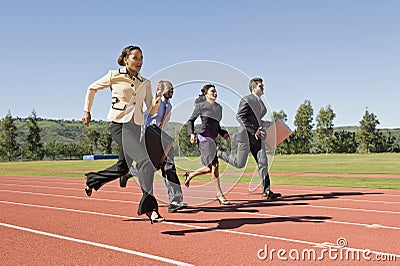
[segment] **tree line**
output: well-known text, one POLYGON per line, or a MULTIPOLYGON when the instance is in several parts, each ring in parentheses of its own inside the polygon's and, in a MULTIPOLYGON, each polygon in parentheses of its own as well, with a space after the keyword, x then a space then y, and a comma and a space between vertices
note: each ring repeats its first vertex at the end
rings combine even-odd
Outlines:
MULTIPOLYGON (((353 153, 358 152, 363 153, 376 152, 374 153, 387 152, 400 152, 400 140, 389 131, 376 129, 380 122, 375 114, 366 109, 357 129, 355 132, 344 130, 334 130, 334 119, 336 115, 330 105, 320 108, 316 118, 316 125, 313 122, 313 115, 314 111, 310 100, 305 100, 299 107, 296 114, 294 122, 296 128, 291 136, 282 143, 276 150, 277 153, 286 154, 317 153, 353 153)), ((287 122, 287 116, 283 110, 279 112, 273 112, 273 119, 279 118, 287 122)))
MULTIPOLYGON (((376 128, 380 123, 375 114, 366 110, 355 131, 345 130, 335 130, 334 125, 334 120, 336 115, 330 105, 321 108, 316 117, 316 125, 313 120, 314 111, 310 100, 305 100, 297 110, 294 121, 295 129, 290 137, 288 138, 275 149, 275 153, 280 154, 329 153, 368 153, 372 152, 376 153, 387 152, 400 152, 400 133, 396 138, 390 130, 380 130, 376 128)), ((179 145, 185 156, 195 156, 199 155, 198 148, 193 146, 189 141, 187 135, 187 126, 184 125, 178 137, 179 141, 179 145)), ((232 142, 228 142, 218 135, 217 144, 222 149, 235 152, 236 142, 233 134, 232 142)), ((287 115, 282 109, 278 112, 273 112, 272 116, 273 120, 280 119, 287 123, 287 115)), ((231 129, 227 131, 233 132, 231 129)))
MULTIPOLYGON (((394 135, 391 130, 380 130, 376 128, 380 123, 376 115, 367 109, 355 130, 335 130, 334 125, 335 113, 330 105, 320 108, 314 123, 313 117, 314 113, 310 100, 305 100, 299 107, 296 113, 294 122, 295 128, 292 135, 276 148, 275 153, 282 154, 325 153, 343 153, 400 152, 400 137, 394 135)), ((118 153, 118 146, 113 142, 106 123, 96 127, 92 126, 84 128, 83 138, 78 138, 72 132, 68 133, 72 139, 68 141, 52 139, 43 144, 41 137, 41 129, 38 124, 39 118, 34 110, 26 120, 27 126, 27 132, 24 140, 19 143, 17 139, 18 135, 15 121, 10 112, 1 120, 0 145, 0 157, 2 161, 56 159, 81 159, 83 155, 92 154, 105 154, 118 153)), ((168 133, 175 137, 175 150, 177 156, 198 156, 199 152, 197 146, 190 143, 187 133, 187 125, 174 125, 172 131, 170 122, 168 133)), ((217 140, 218 146, 222 149, 235 152, 236 142, 233 134, 232 141, 228 142, 219 136, 217 140)), ((273 120, 278 118, 286 122, 287 116, 284 110, 272 113, 273 120)), ((228 132, 234 132, 236 128, 229 128, 228 132)))
MULTIPOLYGON (((48 159, 52 160, 61 159, 81 159, 84 155, 100 153, 105 154, 110 154, 119 151, 114 143, 113 145, 112 139, 107 127, 105 125, 99 130, 94 127, 89 127, 84 130, 84 139, 74 139, 70 141, 64 141, 57 139, 52 139, 44 144, 41 139, 41 129, 38 125, 39 119, 34 109, 31 114, 26 120, 28 131, 22 144, 17 141, 17 128, 15 124, 15 118, 13 118, 10 111, 1 121, 0 144, 0 158, 4 161, 27 160, 39 160, 48 159)), ((73 133, 69 133, 72 138, 77 137, 73 133)))

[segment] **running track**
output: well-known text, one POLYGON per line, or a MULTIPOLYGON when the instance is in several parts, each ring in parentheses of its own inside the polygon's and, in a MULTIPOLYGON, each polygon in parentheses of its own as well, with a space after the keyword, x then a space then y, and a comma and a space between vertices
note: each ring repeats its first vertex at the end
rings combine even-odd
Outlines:
MULTIPOLYGON (((165 204, 160 204, 160 213, 166 218, 166 222, 151 225, 148 220, 137 216, 136 212, 141 193, 135 182, 130 182, 125 189, 119 188, 117 181, 108 184, 88 198, 83 191, 85 179, 69 178, 2 176, 0 180, 0 265, 113 265, 117 264, 140 265, 166 265, 171 264, 206 265, 318 265, 322 264, 369 265, 376 264, 378 259, 385 260, 381 265, 397 265, 400 260, 400 190, 357 189, 313 187, 274 186, 274 190, 283 194, 283 199, 271 202, 262 201, 259 191, 250 193, 244 183, 235 187, 226 196, 235 205, 222 207, 214 200, 200 206, 194 206, 170 215, 165 204), (302 259, 302 251, 315 251, 316 261, 306 255, 302 259), (339 248, 336 241, 342 237, 347 247, 339 248), (279 258, 277 250, 285 251, 279 258), (371 250, 368 254, 363 256, 365 250, 371 250), (298 253, 300 258, 294 261, 298 253)), ((183 188, 184 193, 191 189, 183 188)))

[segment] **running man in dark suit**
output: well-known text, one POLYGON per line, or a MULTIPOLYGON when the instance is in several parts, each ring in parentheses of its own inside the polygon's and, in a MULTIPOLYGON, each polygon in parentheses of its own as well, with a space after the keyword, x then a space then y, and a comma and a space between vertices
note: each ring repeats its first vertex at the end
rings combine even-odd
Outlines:
POLYGON ((264 94, 264 86, 262 78, 253 78, 250 82, 249 87, 251 94, 243 97, 240 103, 237 114, 237 119, 241 125, 238 131, 238 147, 236 155, 230 155, 223 151, 218 151, 218 157, 230 164, 238 168, 242 168, 246 164, 249 150, 258 164, 258 172, 263 184, 262 197, 268 200, 277 198, 281 196, 281 194, 272 192, 270 188, 270 180, 268 170, 268 162, 263 141, 265 137, 265 132, 261 129, 269 123, 260 119, 267 113, 267 109, 262 101, 260 97, 264 94))

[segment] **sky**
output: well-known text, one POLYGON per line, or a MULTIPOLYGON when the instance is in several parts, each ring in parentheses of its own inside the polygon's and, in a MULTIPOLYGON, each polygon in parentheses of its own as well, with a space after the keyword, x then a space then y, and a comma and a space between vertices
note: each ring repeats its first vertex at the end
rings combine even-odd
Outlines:
MULTIPOLYGON (((1 48, 0 53, 1 92, 0 119, 10 111, 13 117, 28 117, 34 109, 39 117, 53 119, 80 120, 83 114, 84 96, 89 85, 112 69, 118 69, 117 59, 123 47, 130 45, 139 45, 143 51, 144 59, 141 75, 152 80, 153 88, 158 78, 170 79, 176 85, 173 103, 172 121, 185 122, 192 112, 194 99, 205 82, 217 84, 218 100, 224 107, 222 125, 237 125, 234 117, 241 97, 248 93, 248 79, 255 77, 263 77, 265 86, 265 93, 263 97, 271 112, 283 110, 287 115, 289 126, 294 130, 294 120, 298 108, 306 100, 310 100, 314 111, 314 121, 320 109, 330 105, 337 116, 333 121, 335 126, 357 126, 366 110, 375 114, 380 122, 379 128, 400 128, 400 0, 318 0, 208 1, 74 1, 31 1, 3 1, 0 13, 1 48)), ((96 94, 91 117, 96 120, 105 120, 111 103, 110 90, 103 90, 96 94)))

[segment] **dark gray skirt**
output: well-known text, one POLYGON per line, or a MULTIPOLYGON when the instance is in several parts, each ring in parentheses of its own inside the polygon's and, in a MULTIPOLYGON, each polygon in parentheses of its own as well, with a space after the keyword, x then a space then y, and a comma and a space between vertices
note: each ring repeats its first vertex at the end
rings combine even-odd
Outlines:
POLYGON ((218 159, 216 153, 216 143, 212 138, 206 137, 202 137, 201 140, 198 140, 198 144, 201 156, 201 161, 204 166, 207 166, 214 165, 218 164, 218 159))

